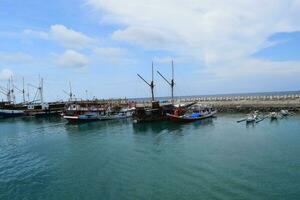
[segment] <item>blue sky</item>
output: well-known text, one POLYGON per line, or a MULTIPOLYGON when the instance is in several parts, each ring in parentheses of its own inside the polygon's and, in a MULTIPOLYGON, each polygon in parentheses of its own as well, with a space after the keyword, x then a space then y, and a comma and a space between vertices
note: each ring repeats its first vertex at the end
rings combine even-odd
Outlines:
MULTIPOLYGON (((191 0, 162 1, 130 0, 125 1, 117 0, 55 0, 49 1, 27 0, 1 0, 0 8, 0 86, 5 87, 9 76, 13 75, 15 84, 21 87, 24 76, 26 83, 37 84, 39 75, 45 79, 45 95, 48 100, 64 99, 68 98, 61 90, 68 90, 68 81, 72 82, 74 92, 79 98, 139 97, 145 97, 150 95, 148 87, 135 75, 139 73, 149 80, 151 76, 151 62, 154 61, 155 69, 169 76, 172 58, 175 64, 176 86, 175 95, 184 95, 295 90, 300 90, 300 21, 300 0, 276 0, 272 1, 246 0, 242 2, 235 0, 228 1, 206 0, 201 1, 191 0)), ((168 85, 155 74, 156 96, 169 96, 170 92, 168 85)))

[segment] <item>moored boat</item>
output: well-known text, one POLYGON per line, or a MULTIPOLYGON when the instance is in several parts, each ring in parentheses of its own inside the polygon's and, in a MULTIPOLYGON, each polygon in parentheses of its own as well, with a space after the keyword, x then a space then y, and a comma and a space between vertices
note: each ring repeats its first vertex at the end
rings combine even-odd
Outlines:
POLYGON ((270 115, 270 119, 273 120, 277 120, 278 119, 280 115, 276 112, 271 112, 270 115))
POLYGON ((70 104, 62 115, 64 119, 68 120, 68 122, 73 123, 87 122, 96 121, 112 120, 117 119, 123 119, 132 117, 134 110, 133 108, 121 108, 123 109, 115 108, 110 108, 96 102, 76 102, 78 103, 74 103, 70 104))
POLYGON ((0 118, 10 118, 15 117, 24 116, 25 114, 23 110, 14 110, 4 109, 0 109, 0 118))
POLYGON ((161 104, 157 101, 152 101, 151 104, 151 106, 141 106, 137 105, 136 108, 135 112, 133 114, 133 118, 135 123, 143 122, 147 122, 160 121, 167 120, 168 118, 167 114, 172 113, 175 107, 174 106, 172 103, 162 104, 161 104))
POLYGON ((24 111, 26 108, 27 107, 21 104, 14 104, 11 102, 5 102, 0 105, 0 118, 10 118, 24 116, 27 114, 24 111))
POLYGON ((195 107, 194 107, 190 110, 193 112, 186 111, 186 110, 179 107, 180 108, 175 109, 174 114, 168 114, 166 115, 170 118, 169 119, 175 122, 189 122, 196 121, 204 119, 213 117, 217 114, 217 110, 215 110, 211 108, 203 108, 199 107, 195 109, 195 107))

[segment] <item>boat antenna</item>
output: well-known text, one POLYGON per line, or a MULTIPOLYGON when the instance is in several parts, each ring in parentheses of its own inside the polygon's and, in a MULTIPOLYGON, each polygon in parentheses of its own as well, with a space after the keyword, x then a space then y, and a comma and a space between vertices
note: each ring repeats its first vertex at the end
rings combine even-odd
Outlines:
POLYGON ((174 79, 174 68, 173 59, 172 62, 172 77, 171 81, 170 81, 158 71, 157 72, 171 87, 171 96, 173 102, 174 99, 174 88, 175 84, 174 79))
POLYGON ((154 101, 154 85, 155 87, 154 82, 154 76, 153 69, 154 71, 153 66, 153 61, 152 63, 152 78, 151 83, 147 82, 141 75, 137 74, 139 78, 145 82, 150 88, 151 89, 152 101, 154 101))

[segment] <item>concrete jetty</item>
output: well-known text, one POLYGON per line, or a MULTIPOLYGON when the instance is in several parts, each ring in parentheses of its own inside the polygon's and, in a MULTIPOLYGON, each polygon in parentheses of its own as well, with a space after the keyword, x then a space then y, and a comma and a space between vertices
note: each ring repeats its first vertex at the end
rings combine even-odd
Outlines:
POLYGON ((285 109, 296 112, 300 111, 300 94, 291 94, 289 95, 273 95, 251 96, 222 96, 200 97, 194 98, 180 99, 176 100, 177 103, 190 102, 196 101, 203 105, 207 105, 215 107, 220 112, 249 112, 254 110, 265 111, 263 112, 277 111, 283 109, 285 109))
MULTIPOLYGON (((284 109, 296 112, 300 111, 300 94, 290 94, 288 95, 262 95, 226 96, 212 96, 200 97, 178 98, 174 98, 174 104, 182 104, 186 103, 197 102, 200 104, 211 106, 215 108, 220 112, 250 112, 254 110, 257 110, 265 112, 278 111, 284 109)), ((135 103, 140 106, 145 105, 150 105, 150 101, 140 100, 135 103)))
MULTIPOLYGON (((265 112, 278 111, 284 109, 296 112, 300 112, 300 93, 296 94, 282 95, 263 95, 225 96, 217 96, 195 97, 189 97, 175 98, 173 102, 176 104, 182 104, 194 102, 198 102, 200 104, 214 107, 220 112, 250 112, 254 110, 257 110, 265 112)), ((122 107, 131 106, 129 107, 138 106, 151 106, 151 100, 139 99, 141 100, 125 99, 97 99, 90 101, 81 101, 81 103, 89 103, 93 102, 103 106, 118 106, 122 107)), ((168 100, 162 102, 161 104, 172 102, 169 98, 168 100)))

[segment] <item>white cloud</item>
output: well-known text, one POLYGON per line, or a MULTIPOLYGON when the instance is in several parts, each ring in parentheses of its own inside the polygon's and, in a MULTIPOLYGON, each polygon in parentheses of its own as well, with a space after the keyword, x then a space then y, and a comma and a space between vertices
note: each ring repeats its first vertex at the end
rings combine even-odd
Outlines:
POLYGON ((248 58, 250 59, 237 60, 230 62, 224 63, 224 65, 220 66, 208 67, 199 71, 200 74, 206 74, 209 78, 213 78, 225 80, 232 80, 241 79, 245 78, 248 79, 252 77, 267 76, 276 78, 280 77, 284 80, 285 77, 291 75, 295 76, 300 73, 300 61, 277 61, 261 60, 252 58, 248 58))
POLYGON ((123 64, 128 64, 134 62, 134 59, 132 59, 130 54, 126 49, 117 47, 97 47, 93 49, 93 52, 94 60, 99 62, 100 63, 112 64, 116 65, 123 64))
POLYGON ((88 0, 88 2, 93 8, 104 10, 104 15, 103 20, 112 23, 120 23, 126 27, 116 31, 111 35, 115 39, 141 45, 147 48, 159 48, 181 53, 190 52, 195 57, 202 59, 206 65, 210 65, 218 63, 229 62, 236 59, 242 59, 250 57, 253 53, 263 48, 268 37, 277 32, 294 31, 300 30, 300 5, 299 0, 268 0, 264 1, 258 0, 230 0, 226 1, 214 0, 154 0, 150 1, 146 0, 129 0, 125 1, 117 0, 88 0))
POLYGON ((89 58, 84 55, 73 50, 67 50, 61 55, 57 57, 57 65, 61 67, 68 68, 86 68, 89 63, 89 58))
POLYGON ((9 69, 2 69, 0 72, 0 80, 7 80, 12 77, 14 73, 9 69))
POLYGON ((33 59, 30 55, 21 52, 11 53, 10 53, 0 52, 0 62, 2 63, 17 64, 22 63, 20 64, 28 63, 34 60, 33 59))
POLYGON ((167 36, 169 35, 167 33, 160 30, 150 28, 142 27, 144 28, 138 27, 130 27, 123 30, 118 30, 113 33, 112 38, 116 40, 123 41, 125 41, 136 44, 141 45, 147 48, 162 49, 170 49, 170 45, 171 45, 176 42, 177 38, 176 38, 171 35, 167 36))
POLYGON ((36 36, 36 38, 45 39, 49 39, 49 33, 41 31, 37 31, 29 29, 25 29, 23 32, 23 35, 35 38, 36 36))
POLYGON ((94 43, 95 43, 95 40, 94 39, 83 34, 84 33, 77 32, 71 29, 69 29, 62 25, 53 25, 50 30, 50 34, 53 38, 54 39, 62 43, 65 47, 70 48, 77 48, 88 47, 94 43))
POLYGON ((75 31, 64 26, 65 25, 55 24, 57 25, 52 25, 49 30, 49 31, 46 32, 42 31, 37 31, 29 29, 23 30, 23 34, 27 36, 34 37, 47 40, 52 40, 56 41, 62 45, 67 48, 72 48, 77 49, 90 47, 96 43, 96 39, 95 39, 84 34, 80 32, 75 31))

